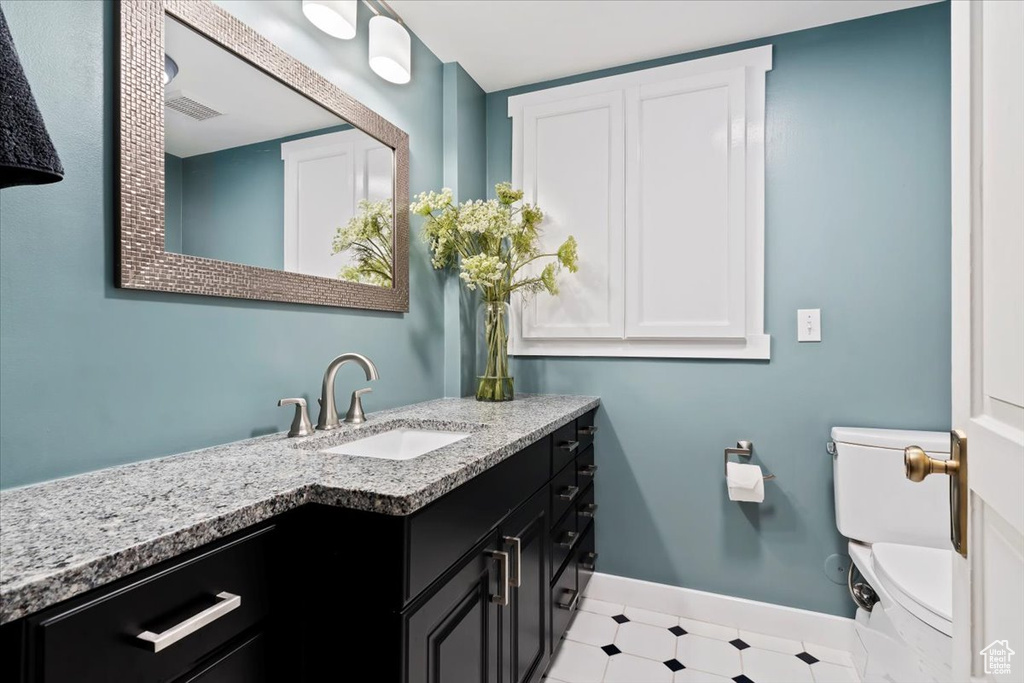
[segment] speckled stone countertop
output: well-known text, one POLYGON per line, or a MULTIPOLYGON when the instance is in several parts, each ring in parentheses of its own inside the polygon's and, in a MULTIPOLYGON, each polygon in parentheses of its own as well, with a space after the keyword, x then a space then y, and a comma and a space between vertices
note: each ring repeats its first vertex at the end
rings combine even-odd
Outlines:
POLYGON ((11 621, 243 529, 306 503, 320 503, 396 515, 408 515, 598 405, 597 397, 524 395, 509 403, 481 403, 471 399, 441 399, 371 414, 365 424, 293 439, 278 434, 92 472, 40 484, 0 492, 0 623, 11 621), (419 457, 402 461, 321 453, 323 449, 400 426, 470 431, 468 438, 419 457))

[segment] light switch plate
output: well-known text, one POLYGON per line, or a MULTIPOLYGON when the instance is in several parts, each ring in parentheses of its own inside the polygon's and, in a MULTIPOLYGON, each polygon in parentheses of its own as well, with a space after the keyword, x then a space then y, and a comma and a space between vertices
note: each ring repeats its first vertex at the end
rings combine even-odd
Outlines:
POLYGON ((798 321, 797 322, 798 342, 821 342, 820 309, 798 309, 797 314, 798 321))

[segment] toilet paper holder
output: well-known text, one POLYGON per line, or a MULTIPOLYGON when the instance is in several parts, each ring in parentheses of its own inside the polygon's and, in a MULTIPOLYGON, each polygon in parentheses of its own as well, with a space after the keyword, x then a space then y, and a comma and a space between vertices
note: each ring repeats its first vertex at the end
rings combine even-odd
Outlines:
MULTIPOLYGON (((729 455, 732 454, 748 458, 752 456, 753 445, 751 441, 743 440, 737 442, 736 447, 724 449, 724 462, 723 466, 724 472, 727 477, 728 473, 727 465, 729 461, 729 455)), ((773 474, 767 474, 763 476, 763 480, 771 480, 777 477, 773 474)))

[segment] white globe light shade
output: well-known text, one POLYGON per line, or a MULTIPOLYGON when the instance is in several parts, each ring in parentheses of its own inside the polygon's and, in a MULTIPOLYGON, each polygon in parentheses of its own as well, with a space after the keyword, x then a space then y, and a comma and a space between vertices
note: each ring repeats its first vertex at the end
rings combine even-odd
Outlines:
POLYGON ((369 65, 374 72, 387 81, 398 84, 408 83, 411 79, 411 38, 407 30, 396 21, 388 17, 378 15, 369 20, 369 65))
POLYGON ((317 28, 334 37, 347 40, 355 37, 357 29, 357 6, 358 0, 303 0, 302 5, 303 13, 317 28))

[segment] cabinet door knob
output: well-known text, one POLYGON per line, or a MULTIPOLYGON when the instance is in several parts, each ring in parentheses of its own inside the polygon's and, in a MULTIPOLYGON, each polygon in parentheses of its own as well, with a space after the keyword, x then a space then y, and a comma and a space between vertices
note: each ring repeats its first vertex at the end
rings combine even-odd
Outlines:
POLYGON ((578 470, 578 474, 584 476, 595 476, 598 466, 595 464, 588 464, 581 466, 578 470))
POLYGON ((582 517, 593 518, 598 507, 597 503, 589 503, 580 506, 578 510, 578 515, 582 517))
POLYGON ((593 425, 583 427, 578 430, 578 435, 583 436, 592 436, 598 431, 598 427, 593 425))
POLYGON ((579 441, 567 441, 559 445, 559 448, 570 453, 574 453, 577 449, 579 445, 579 441))
POLYGON ((493 550, 488 552, 491 557, 499 561, 500 570, 499 589, 498 593, 490 598, 491 602, 503 606, 508 606, 509 602, 509 557, 508 553, 504 551, 493 550))

